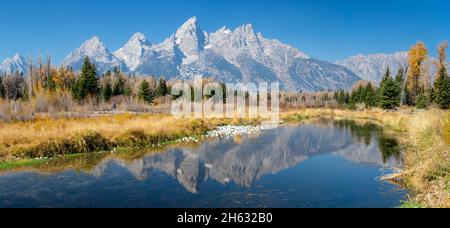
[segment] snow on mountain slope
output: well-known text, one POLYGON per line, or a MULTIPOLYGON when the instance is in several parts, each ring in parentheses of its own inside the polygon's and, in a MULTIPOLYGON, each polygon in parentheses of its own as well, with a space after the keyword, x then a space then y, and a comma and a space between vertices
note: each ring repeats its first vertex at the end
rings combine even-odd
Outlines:
POLYGON ((200 26, 196 17, 192 17, 176 31, 175 36, 175 42, 178 47, 187 59, 193 58, 197 57, 204 48, 208 35, 207 33, 202 30, 200 26))
POLYGON ((0 65, 0 75, 9 74, 14 74, 19 71, 19 74, 25 74, 28 70, 29 65, 25 58, 24 58, 18 54, 17 54, 10 58, 9 58, 3 61, 0 65))
POLYGON ((181 66, 184 56, 184 55, 177 45, 175 39, 175 35, 173 35, 162 43, 155 45, 153 45, 149 51, 143 56, 142 63, 135 70, 136 73, 144 75, 163 76, 170 79, 180 76, 179 67, 181 66))
POLYGON ((253 25, 249 24, 243 25, 233 30, 224 27, 210 34, 202 30, 197 18, 193 17, 187 21, 169 38, 158 44, 150 44, 142 33, 137 33, 121 48, 112 54, 96 36, 85 43, 78 49, 71 53, 64 61, 64 65, 73 66, 76 70, 80 69, 84 56, 89 56, 97 66, 100 72, 119 65, 126 71, 132 72, 143 75, 165 76, 168 80, 173 78, 186 80, 191 79, 196 75, 201 75, 205 77, 211 77, 222 82, 265 82, 269 83, 280 82, 282 89, 296 91, 300 90, 307 91, 316 91, 339 88, 349 88, 352 84, 360 79, 355 74, 343 67, 326 62, 313 59, 296 48, 285 44, 277 40, 265 39, 262 34, 254 31, 253 25))
POLYGON ((391 54, 381 54, 363 55, 359 55, 351 57, 341 61, 336 62, 337 65, 343 66, 353 71, 357 75, 362 78, 368 81, 372 81, 378 83, 380 82, 388 65, 391 69, 391 72, 395 75, 400 67, 407 67, 408 52, 399 52, 391 54))
POLYGON ((125 45, 125 46, 113 53, 117 58, 124 62, 131 71, 135 70, 143 63, 145 55, 147 55, 151 50, 152 45, 146 38, 144 34, 140 33, 135 33, 130 39, 125 45))
POLYGON ((80 47, 68 55, 63 61, 62 66, 70 66, 74 68, 74 70, 80 70, 82 66, 83 61, 85 57, 89 57, 97 67, 98 72, 104 72, 111 69, 115 67, 120 67, 122 70, 127 71, 125 64, 116 57, 110 52, 99 38, 95 36, 81 45, 80 47))

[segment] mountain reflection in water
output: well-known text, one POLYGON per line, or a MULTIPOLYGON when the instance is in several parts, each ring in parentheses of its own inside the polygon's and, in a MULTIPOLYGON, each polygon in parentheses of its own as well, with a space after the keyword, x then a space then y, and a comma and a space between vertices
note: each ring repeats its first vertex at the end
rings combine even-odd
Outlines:
POLYGON ((243 187, 250 187, 254 181, 268 174, 275 174, 280 171, 297 165, 311 157, 326 154, 332 153, 345 158, 353 162, 387 166, 392 167, 400 166, 402 162, 400 151, 398 145, 394 139, 389 139, 383 136, 380 129, 372 125, 360 126, 348 121, 335 122, 327 120, 323 120, 317 123, 297 126, 284 126, 272 131, 264 132, 258 137, 245 137, 240 144, 231 139, 209 141, 194 149, 182 148, 173 148, 164 153, 149 155, 131 162, 126 162, 113 159, 106 159, 97 166, 93 172, 95 176, 102 176, 107 167, 114 163, 126 168, 140 181, 150 177, 152 171, 157 170, 163 171, 178 181, 185 188, 192 193, 197 193, 200 184, 208 179, 212 179, 222 184, 227 184, 231 182, 243 187))
POLYGON ((274 130, 264 131, 257 135, 243 137, 239 139, 219 139, 209 140, 196 147, 169 147, 162 153, 143 153, 135 158, 120 159, 120 154, 94 157, 90 156, 74 161, 62 170, 42 173, 45 168, 37 168, 33 171, 13 171, 0 174, 0 207, 390 207, 398 205, 406 193, 395 186, 377 179, 383 172, 402 165, 402 158, 397 140, 384 136, 382 130, 372 125, 357 125, 353 122, 343 121, 319 120, 321 121, 300 125, 286 125, 274 130))

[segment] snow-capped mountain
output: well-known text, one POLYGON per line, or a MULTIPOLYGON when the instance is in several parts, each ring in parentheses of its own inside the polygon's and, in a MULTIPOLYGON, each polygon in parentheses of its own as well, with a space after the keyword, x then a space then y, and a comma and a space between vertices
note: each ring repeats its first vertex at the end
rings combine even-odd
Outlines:
POLYGON ((150 53, 152 44, 147 40, 144 34, 140 33, 135 33, 131 38, 125 46, 114 52, 114 56, 115 56, 120 60, 124 62, 131 71, 135 71, 137 67, 144 63, 143 62, 144 57, 150 53))
POLYGON ((95 36, 81 45, 80 47, 68 55, 63 61, 62 66, 71 66, 75 70, 80 70, 82 66, 83 61, 85 57, 89 57, 93 62, 96 66, 99 72, 104 72, 113 68, 117 66, 123 69, 125 66, 125 64, 110 52, 99 38, 95 36))
POLYGON ((3 61, 0 65, 0 75, 9 74, 14 74, 18 72, 20 73, 18 74, 25 74, 28 70, 29 65, 26 59, 21 56, 18 53, 11 58, 9 58, 3 61))
POLYGON ((382 54, 360 55, 354 56, 341 61, 336 62, 336 64, 343 66, 353 71, 357 75, 362 78, 368 81, 372 81, 378 83, 380 82, 384 74, 387 67, 389 66, 394 76, 400 67, 404 68, 407 66, 408 56, 408 52, 397 52, 392 54, 382 54))
POLYGON ((86 42, 78 49, 73 52, 62 63, 67 66, 73 66, 75 70, 79 70, 85 56, 91 57, 100 72, 104 71, 118 65, 125 71, 143 75, 163 76, 169 79, 173 78, 186 80, 191 79, 196 75, 201 75, 205 77, 211 77, 222 82, 280 82, 282 89, 291 90, 316 91, 329 89, 348 88, 361 79, 352 72, 344 67, 311 58, 307 55, 294 47, 284 44, 277 40, 265 39, 261 33, 256 33, 251 24, 243 25, 233 30, 224 27, 210 34, 202 29, 197 18, 193 17, 186 22, 168 38, 159 44, 151 44, 142 33, 135 33, 124 46, 113 53, 110 52, 97 36, 86 42))
POLYGON ((176 31, 175 36, 175 42, 180 50, 188 60, 198 57, 203 50, 205 45, 206 45, 207 41, 208 34, 204 31, 201 28, 196 17, 191 18, 176 31))

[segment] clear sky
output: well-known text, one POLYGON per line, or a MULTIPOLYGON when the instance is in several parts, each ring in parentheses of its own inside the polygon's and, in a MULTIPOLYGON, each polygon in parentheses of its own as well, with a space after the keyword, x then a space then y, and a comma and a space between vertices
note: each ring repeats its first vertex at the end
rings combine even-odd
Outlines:
POLYGON ((0 61, 17 53, 27 56, 39 54, 50 54, 58 62, 87 39, 95 35, 99 36, 112 52, 122 46, 134 32, 143 32, 151 42, 157 43, 170 36, 184 21, 193 16, 197 16, 203 29, 211 33, 223 25, 233 28, 245 23, 252 23, 257 32, 262 32, 267 38, 276 38, 301 50, 315 58, 331 61, 335 61, 353 55, 361 53, 365 54, 406 50, 418 40, 424 40, 434 55, 434 49, 439 41, 450 38, 450 1, 446 0, 209 0, 41 0, 1 1, 2 11, 0 15, 0 61))

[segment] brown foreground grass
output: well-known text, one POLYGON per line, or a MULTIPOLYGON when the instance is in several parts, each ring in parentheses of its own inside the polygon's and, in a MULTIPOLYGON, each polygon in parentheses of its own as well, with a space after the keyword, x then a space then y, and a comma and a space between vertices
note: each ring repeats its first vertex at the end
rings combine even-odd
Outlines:
MULTIPOLYGON (((53 157, 63 155, 78 154, 109 150, 118 147, 145 147, 171 141, 188 136, 202 135, 219 125, 228 124, 256 124, 260 120, 248 120, 236 119, 232 120, 216 119, 205 120, 187 119, 177 119, 167 115, 135 114, 123 114, 119 115, 110 115, 87 118, 44 118, 23 122, 4 123, 0 122, 0 162, 9 162, 27 158, 53 157)), ((282 111, 281 118, 286 122, 294 122, 323 117, 328 118, 362 120, 374 122, 384 127, 398 137, 405 149, 405 168, 403 172, 389 178, 400 181, 416 193, 413 200, 426 207, 450 207, 450 113, 442 110, 423 110, 403 109, 396 112, 388 112, 380 110, 357 111, 326 109, 296 109, 282 111)))
POLYGON ((148 115, 124 114, 122 115, 116 115, 100 116, 89 118, 62 118, 58 119, 44 118, 26 122, 4 123, 0 123, 0 161, 11 161, 24 158, 54 157, 59 155, 63 155, 94 152, 106 150, 117 147, 126 147, 147 146, 177 139, 182 137, 200 135, 215 127, 221 121, 211 121, 207 122, 202 120, 186 119, 176 119, 166 115, 148 115))

